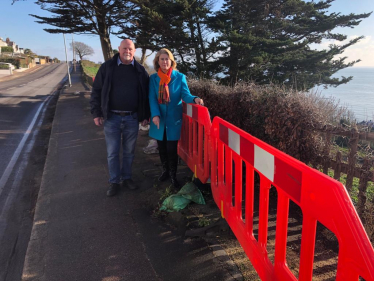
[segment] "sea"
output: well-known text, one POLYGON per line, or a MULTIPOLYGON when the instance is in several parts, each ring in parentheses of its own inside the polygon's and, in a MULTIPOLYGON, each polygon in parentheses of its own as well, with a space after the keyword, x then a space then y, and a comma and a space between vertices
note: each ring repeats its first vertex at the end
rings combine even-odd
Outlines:
POLYGON ((351 67, 349 68, 343 69, 334 74, 333 77, 349 76, 353 76, 352 80, 346 84, 343 84, 335 88, 331 87, 325 89, 322 87, 314 88, 326 98, 332 98, 340 103, 340 105, 345 107, 352 111, 357 121, 358 122, 374 120, 374 68, 360 67, 351 67))

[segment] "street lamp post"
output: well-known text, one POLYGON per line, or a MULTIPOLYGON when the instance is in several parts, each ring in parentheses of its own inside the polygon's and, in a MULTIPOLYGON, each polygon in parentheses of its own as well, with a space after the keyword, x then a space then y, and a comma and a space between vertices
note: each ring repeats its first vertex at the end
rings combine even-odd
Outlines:
POLYGON ((66 44, 65 35, 63 32, 64 44, 65 48, 65 52, 66 60, 67 70, 69 81, 69 87, 71 87, 71 79, 69 70, 69 66, 68 62, 67 53, 66 44))
POLYGON ((75 51, 75 47, 74 43, 73 34, 72 35, 72 41, 73 55, 73 60, 74 72, 76 72, 76 60, 75 51))

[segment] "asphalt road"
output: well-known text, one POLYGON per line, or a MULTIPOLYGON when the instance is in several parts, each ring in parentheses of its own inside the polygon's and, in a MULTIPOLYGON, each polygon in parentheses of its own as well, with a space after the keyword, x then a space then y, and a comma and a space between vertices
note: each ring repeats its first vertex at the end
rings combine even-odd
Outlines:
POLYGON ((21 75, 15 79, 8 80, 7 78, 0 79, 0 281, 16 281, 21 279, 23 265, 32 226, 34 209, 45 160, 50 132, 51 124, 54 114, 54 107, 57 97, 56 93, 57 88, 66 76, 66 64, 52 64, 43 66, 36 71, 21 75))

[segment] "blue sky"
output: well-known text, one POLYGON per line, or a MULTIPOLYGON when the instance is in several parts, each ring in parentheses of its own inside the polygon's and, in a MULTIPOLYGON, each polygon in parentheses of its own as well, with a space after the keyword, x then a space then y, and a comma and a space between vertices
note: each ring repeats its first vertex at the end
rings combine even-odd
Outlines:
MULTIPOLYGON (((47 28, 51 26, 38 24, 29 14, 44 15, 49 16, 50 14, 42 10, 36 5, 34 0, 20 1, 11 6, 12 0, 1 0, 1 10, 2 18, 0 26, 0 35, 4 40, 8 37, 22 48, 28 48, 40 55, 48 55, 52 57, 56 57, 61 60, 65 60, 65 54, 63 34, 49 34, 42 29, 47 28)), ((374 67, 374 13, 368 18, 363 20, 359 26, 353 29, 347 28, 340 30, 336 30, 352 38, 362 35, 367 37, 346 51, 344 55, 351 60, 361 59, 363 61, 355 66, 362 67, 374 67)), ((361 13, 374 11, 374 0, 337 0, 332 3, 331 11, 340 12, 343 14, 356 13, 361 13)), ((103 62, 103 58, 101 50, 100 41, 98 36, 88 35, 74 35, 74 41, 80 41, 94 48, 95 54, 87 58, 95 62, 103 62)), ((66 42, 68 50, 68 60, 72 60, 72 52, 69 47, 72 40, 72 35, 66 35, 66 42)), ((118 48, 121 40, 115 36, 111 36, 112 48, 118 48)), ((333 42, 324 42, 322 47, 326 47, 333 42)), ((217 8, 221 6, 222 0, 217 3, 217 8)))

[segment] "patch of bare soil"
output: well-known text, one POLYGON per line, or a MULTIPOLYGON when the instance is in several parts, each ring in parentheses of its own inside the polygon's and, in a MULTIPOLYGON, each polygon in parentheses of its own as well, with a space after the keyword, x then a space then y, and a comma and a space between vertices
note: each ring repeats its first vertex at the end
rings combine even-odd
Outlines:
MULTIPOLYGON (((185 209, 177 213, 168 213, 157 211, 162 199, 176 191, 167 190, 166 186, 157 184, 158 193, 154 197, 159 203, 153 204, 155 216, 172 225, 176 228, 182 229, 181 235, 188 237, 203 238, 210 244, 213 238, 215 244, 218 242, 230 258, 236 265, 243 277, 243 280, 249 280, 254 281, 261 280, 234 234, 225 220, 221 218, 221 214, 212 197, 210 185, 203 185, 197 179, 193 182, 198 186, 206 201, 206 205, 191 204, 185 209)), ((313 280, 321 281, 335 280, 337 266, 338 248, 337 238, 332 233, 322 225, 318 224, 317 231, 313 272, 313 280)), ((286 258, 287 264, 292 273, 298 278, 299 270, 301 240, 302 218, 302 213, 299 207, 290 201, 290 207, 288 225, 288 234, 286 258)), ((277 193, 275 188, 271 188, 269 202, 268 235, 267 248, 268 256, 271 262, 274 263, 277 202, 277 193)), ((253 226, 254 237, 257 239, 258 235, 259 188, 257 187, 255 191, 253 226)), ((183 182, 189 181, 192 174, 182 162, 180 169, 184 173, 183 182)))
MULTIPOLYGON (((224 219, 221 219, 221 214, 212 197, 209 185, 198 185, 206 200, 207 205, 191 205, 188 207, 189 215, 187 216, 188 224, 188 229, 185 236, 196 235, 208 239, 213 238, 217 240, 225 251, 241 272, 244 280, 261 280, 258 275, 234 234, 229 227, 224 219)), ((317 232, 313 273, 313 280, 322 281, 335 280, 337 266, 338 250, 338 245, 335 235, 322 225, 317 225, 317 232)), ((286 260, 289 268, 296 278, 298 278, 299 270, 302 221, 302 214, 300 208, 295 204, 291 203, 290 208, 288 226, 288 234, 286 260)), ((270 261, 274 263, 277 198, 277 194, 275 188, 270 191, 269 209, 267 250, 270 261)), ((254 204, 253 232, 256 239, 258 238, 258 200, 254 204)), ((258 189, 255 193, 255 198, 259 198, 258 189)))

